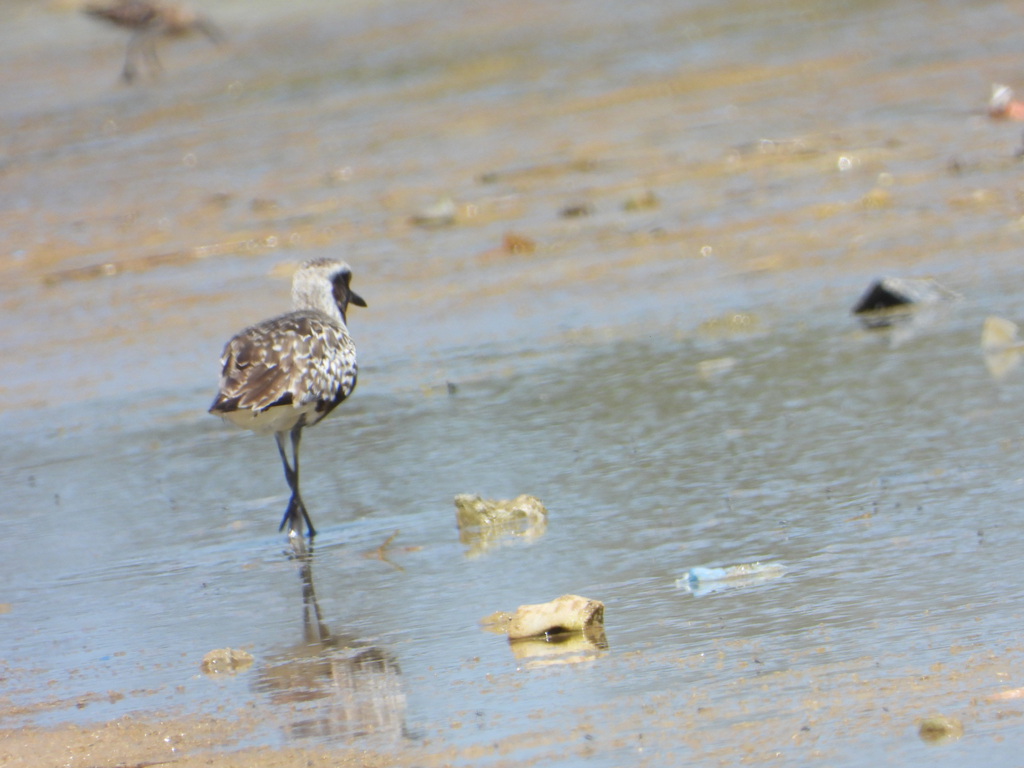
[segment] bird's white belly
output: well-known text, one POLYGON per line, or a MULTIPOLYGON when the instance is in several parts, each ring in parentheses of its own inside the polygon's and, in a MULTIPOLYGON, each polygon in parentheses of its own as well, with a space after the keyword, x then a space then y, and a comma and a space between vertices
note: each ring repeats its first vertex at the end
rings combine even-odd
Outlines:
POLYGON ((308 414, 307 423, 312 423, 316 421, 319 414, 315 414, 315 403, 310 403, 304 406, 282 405, 269 408, 261 412, 250 410, 238 410, 220 414, 225 419, 240 427, 262 434, 290 431, 298 422, 304 414, 308 414))

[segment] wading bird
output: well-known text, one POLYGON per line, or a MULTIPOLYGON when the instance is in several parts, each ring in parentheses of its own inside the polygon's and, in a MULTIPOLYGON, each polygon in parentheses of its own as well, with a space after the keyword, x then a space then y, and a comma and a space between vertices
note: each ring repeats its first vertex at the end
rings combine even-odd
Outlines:
POLYGON ((352 273, 346 262, 324 258, 305 262, 294 275, 292 289, 293 311, 246 328, 228 342, 222 354, 220 386, 209 412, 260 434, 274 433, 291 496, 279 529, 289 528, 289 538, 301 540, 303 519, 311 540, 316 533, 299 491, 299 450, 302 428, 318 423, 353 392, 357 377, 356 349, 345 324, 348 305, 367 307, 366 302, 350 288, 352 273), (290 463, 285 445, 290 435, 293 459, 290 463))
POLYGON ((222 43, 224 38, 220 30, 210 20, 187 5, 161 2, 157 0, 120 0, 114 3, 101 5, 89 4, 82 9, 86 14, 133 31, 128 43, 122 76, 127 83, 133 81, 137 73, 139 60, 144 58, 153 74, 159 73, 162 69, 156 50, 156 43, 159 37, 181 37, 198 30, 216 44, 222 43))

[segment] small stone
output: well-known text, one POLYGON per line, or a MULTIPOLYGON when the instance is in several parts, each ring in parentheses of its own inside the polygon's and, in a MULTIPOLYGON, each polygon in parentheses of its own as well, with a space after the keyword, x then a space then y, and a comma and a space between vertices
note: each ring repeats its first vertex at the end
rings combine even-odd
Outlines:
POLYGON ((659 208, 660 202, 657 196, 651 190, 646 190, 635 194, 628 197, 623 204, 623 210, 631 212, 659 208))
POLYGON ((254 658, 251 654, 244 650, 228 648, 211 650, 204 656, 201 666, 203 672, 208 675, 233 674, 245 670, 253 664, 254 658))
POLYGON ((503 249, 506 253, 519 255, 532 254, 536 249, 536 244, 531 238, 511 232, 507 232, 503 237, 503 249))
POLYGON ((261 214, 272 214, 276 212, 280 209, 280 204, 276 200, 268 198, 253 198, 250 203, 250 208, 254 213, 261 214))
POLYGON ((963 736, 964 732, 962 723, 957 719, 940 715, 924 718, 919 724, 919 736, 924 741, 935 744, 956 740, 963 736))
POLYGON ((890 207, 893 202, 892 195, 888 190, 877 187, 869 191, 860 201, 862 206, 867 209, 878 209, 890 207))
POLYGON ((732 357, 721 357, 699 361, 697 365, 697 370, 699 375, 703 380, 708 381, 715 379, 731 371, 737 365, 737 360, 732 357))
POLYGON ((559 212, 559 216, 563 218, 580 218, 593 215, 593 207, 587 203, 577 203, 564 206, 559 212))
POLYGON ((425 207, 411 217, 411 222, 418 226, 429 229, 440 228, 455 225, 458 211, 455 201, 451 197, 445 196, 440 198, 432 204, 425 207))

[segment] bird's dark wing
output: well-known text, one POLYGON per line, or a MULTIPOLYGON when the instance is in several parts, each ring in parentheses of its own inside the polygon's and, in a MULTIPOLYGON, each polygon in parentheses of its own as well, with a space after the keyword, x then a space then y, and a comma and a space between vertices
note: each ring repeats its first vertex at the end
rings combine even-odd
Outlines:
POLYGON ((220 389, 210 410, 213 414, 240 410, 262 411, 272 406, 291 404, 297 407, 316 404, 316 411, 328 411, 340 402, 354 389, 357 373, 355 348, 344 326, 317 312, 294 312, 244 330, 229 341, 223 352, 220 389))

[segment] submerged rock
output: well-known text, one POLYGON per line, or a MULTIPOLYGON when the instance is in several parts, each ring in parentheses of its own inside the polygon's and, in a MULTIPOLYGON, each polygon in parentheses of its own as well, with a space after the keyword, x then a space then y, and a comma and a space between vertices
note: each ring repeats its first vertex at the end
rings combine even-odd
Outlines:
POLYGON ((454 500, 461 542, 468 547, 467 555, 477 556, 492 548, 516 541, 530 543, 542 537, 546 531, 548 513, 542 502, 536 497, 524 494, 510 500, 488 500, 472 494, 458 494, 454 500))
POLYGON ((204 656, 201 666, 203 672, 208 675, 231 674, 248 669, 253 663, 254 657, 245 650, 228 648, 211 650, 204 656))
POLYGON ((546 518, 548 513, 542 502, 535 496, 523 494, 511 500, 487 500, 478 495, 466 494, 458 494, 454 500, 459 527, 478 525, 493 525, 521 519, 537 520, 546 518))

